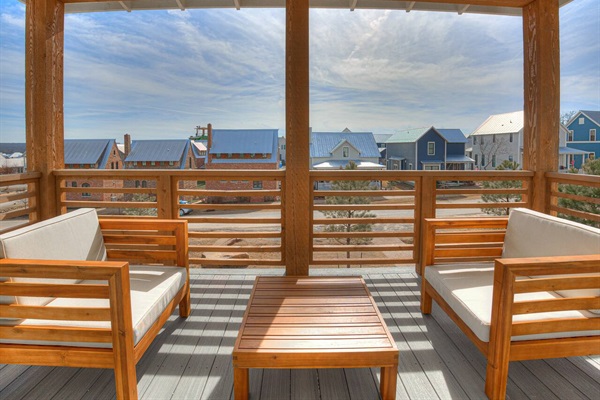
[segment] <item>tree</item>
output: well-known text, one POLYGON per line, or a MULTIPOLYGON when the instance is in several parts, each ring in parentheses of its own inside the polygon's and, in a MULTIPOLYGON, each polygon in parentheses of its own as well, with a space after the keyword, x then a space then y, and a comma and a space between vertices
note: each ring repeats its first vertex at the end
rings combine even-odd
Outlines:
MULTIPOLYGON (((481 197, 483 202, 490 203, 503 203, 501 202, 509 203, 517 201, 521 201, 522 196, 520 194, 503 193, 499 194, 483 194, 481 197)), ((505 189, 522 188, 522 182, 513 180, 505 180, 501 181, 483 181, 483 189, 505 189)), ((510 208, 482 208, 482 211, 488 214, 495 215, 509 215, 510 208)), ((505 160, 495 170, 516 170, 519 168, 519 164, 513 161, 505 160)))
MULTIPOLYGON (((587 201, 578 200, 570 198, 559 198, 558 202, 558 206, 572 210, 592 214, 600 214, 600 205, 587 201)), ((569 184, 559 184, 559 192, 581 197, 593 198, 597 199, 600 198, 600 188, 589 187, 569 184)), ((593 160, 588 160, 582 167, 584 174, 600 176, 600 159, 595 159, 593 160)), ((600 223, 586 219, 559 213, 560 217, 600 228, 600 223)))
POLYGON ((510 149, 509 142, 509 137, 505 135, 481 135, 479 138, 479 148, 482 159, 480 163, 481 169, 485 170, 493 164, 494 157, 502 155, 508 154, 510 149))
POLYGON ((564 125, 566 126, 569 121, 577 114, 577 111, 573 110, 569 110, 571 111, 566 111, 561 113, 560 116, 560 122, 564 125))
MULTIPOLYGON (((325 232, 372 232, 372 223, 353 223, 349 222, 338 224, 326 225, 325 232)), ((367 210, 363 210, 343 209, 345 210, 326 211, 322 211, 326 218, 348 219, 357 218, 369 218, 377 216, 367 210)), ((370 204, 372 200, 367 196, 333 196, 331 197, 326 197, 326 204, 345 205, 350 205, 354 204, 359 205, 366 204, 370 204)), ((331 186, 332 190, 372 190, 373 188, 369 181, 344 180, 342 181, 334 181, 331 186)), ((373 239, 369 237, 348 237, 344 238, 333 238, 338 243, 344 245, 361 245, 370 243, 373 239)), ((354 162, 350 161, 345 170, 356 170, 357 166, 354 162)), ((346 251, 347 258, 350 258, 350 251, 346 251)), ((347 265, 348 269, 351 266, 347 265)))

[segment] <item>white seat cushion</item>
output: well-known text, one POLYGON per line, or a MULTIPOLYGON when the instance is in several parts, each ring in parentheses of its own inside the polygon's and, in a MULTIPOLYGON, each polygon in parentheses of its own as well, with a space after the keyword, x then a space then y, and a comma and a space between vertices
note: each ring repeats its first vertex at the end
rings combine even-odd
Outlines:
MULTIPOLYGON (((186 269, 179 267, 151 266, 130 266, 131 301, 132 307, 132 318, 134 334, 134 343, 137 344, 175 296, 184 285, 186 280, 186 269)), ((27 319, 18 324, 22 326, 47 325, 92 328, 110 328, 110 321, 58 321, 27 319)), ((65 307, 108 307, 108 300, 100 299, 73 299, 59 298, 50 302, 46 307, 58 306, 65 307)), ((2 340, 3 343, 37 344, 45 344, 84 347, 112 347, 112 343, 88 343, 66 342, 34 341, 10 341, 2 340)), ((81 283, 100 283, 97 281, 84 281, 81 283)))
MULTIPOLYGON (((492 263, 484 263, 480 264, 467 264, 458 266, 454 264, 429 266, 425 268, 425 279, 433 287, 481 341, 489 342, 489 338, 492 304, 494 267, 492 263)), ((514 321, 521 321, 562 318, 596 317, 592 313, 585 311, 563 311, 518 315, 514 317, 514 321)), ((600 335, 600 331, 574 331, 512 337, 512 340, 528 340, 579 336, 600 335)), ((536 292, 515 295, 515 301, 539 299, 548 299, 560 297, 557 293, 549 292, 536 292)))

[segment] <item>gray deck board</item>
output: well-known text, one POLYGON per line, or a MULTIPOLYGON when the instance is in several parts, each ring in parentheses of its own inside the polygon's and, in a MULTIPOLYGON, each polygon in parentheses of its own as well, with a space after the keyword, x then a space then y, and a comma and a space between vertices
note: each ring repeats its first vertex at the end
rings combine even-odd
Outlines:
MULTIPOLYGON (((188 319, 180 319, 176 311, 136 367, 140 399, 203 399, 228 400, 233 398, 231 353, 254 280, 252 272, 240 270, 226 273, 217 272, 192 274, 192 313, 188 319)), ((423 316, 419 311, 420 279, 406 269, 395 271, 385 270, 353 271, 355 275, 362 273, 400 350, 399 375, 397 390, 397 399, 483 399, 486 360, 453 322, 435 304, 431 316, 423 316)), ((271 370, 250 370, 250 394, 252 399, 329 400, 378 400, 379 368, 367 369, 271 370)), ((528 361, 511 363, 507 395, 511 400, 536 398, 553 399, 600 399, 600 356, 528 361)), ((0 396, 1 400, 24 399, 113 399, 115 395, 113 371, 109 370, 8 365, 0 367, 0 396)), ((332 272, 336 274, 349 274, 344 269, 332 272)))

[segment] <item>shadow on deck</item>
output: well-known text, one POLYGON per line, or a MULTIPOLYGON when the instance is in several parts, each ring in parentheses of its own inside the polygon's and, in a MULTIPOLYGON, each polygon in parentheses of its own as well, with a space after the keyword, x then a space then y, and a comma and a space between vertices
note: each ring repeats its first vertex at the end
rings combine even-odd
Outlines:
MULTIPOLYGON (((255 277, 247 272, 202 271, 192 275, 192 315, 185 321, 175 313, 137 366, 138 390, 141 399, 212 399, 225 400, 234 398, 231 353, 255 277)), ((351 270, 353 274, 363 275, 397 343, 400 353, 397 399, 484 399, 485 359, 455 325, 435 305, 432 316, 422 316, 419 309, 419 278, 407 268, 351 270)), ((324 369, 320 370, 250 370, 250 398, 265 400, 355 399, 360 400, 378 399, 379 369, 324 369)), ((541 360, 511 363, 507 394, 510 399, 600 399, 600 357, 575 357, 561 359, 541 360)), ((109 370, 7 365, 0 368, 0 399, 111 399, 115 396, 113 371, 109 370)), ((330 270, 327 272, 348 274, 349 270, 330 270)), ((276 274, 281 272, 268 270, 259 273, 276 274)))

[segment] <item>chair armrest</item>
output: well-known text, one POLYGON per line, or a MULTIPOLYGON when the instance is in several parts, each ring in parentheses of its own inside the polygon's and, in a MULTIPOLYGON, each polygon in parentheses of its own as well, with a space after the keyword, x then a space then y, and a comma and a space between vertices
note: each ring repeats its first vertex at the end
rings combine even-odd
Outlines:
POLYGON ((96 321, 110 321, 109 328, 80 328, 38 325, 32 326, 0 326, 0 335, 1 339, 28 340, 50 340, 66 342, 79 342, 112 343, 114 349, 122 348, 127 340, 133 346, 133 335, 129 272, 129 264, 124 262, 22 259, 0 259, 0 268, 3 277, 8 278, 5 282, 0 283, 0 295, 11 297, 35 297, 40 298, 107 299, 110 307, 79 307, 75 304, 68 307, 57 307, 41 305, 0 304, 0 315, 5 318, 18 319, 96 321), (80 284, 80 280, 102 281, 94 284, 80 284), (52 283, 52 279, 59 280, 52 283))
POLYGON ((428 218, 424 220, 421 251, 421 275, 424 271, 424 268, 437 262, 457 262, 490 261, 500 256, 504 239, 504 234, 508 221, 507 217, 499 218, 428 218))
POLYGON ((189 269, 188 252, 188 225, 186 220, 179 220, 121 218, 101 218, 99 221, 107 251, 107 257, 111 260, 125 260, 135 264, 152 263, 162 263, 168 265, 175 265, 189 269))
POLYGON ((588 255, 497 259, 495 263, 490 338, 497 336, 499 340, 509 341, 511 336, 527 335, 566 331, 591 330, 600 330, 600 318, 572 317, 543 319, 534 321, 514 321, 512 316, 533 313, 563 311, 596 310, 600 309, 600 254, 588 255), (557 292, 561 297, 539 300, 516 300, 514 295, 534 292, 557 292))

